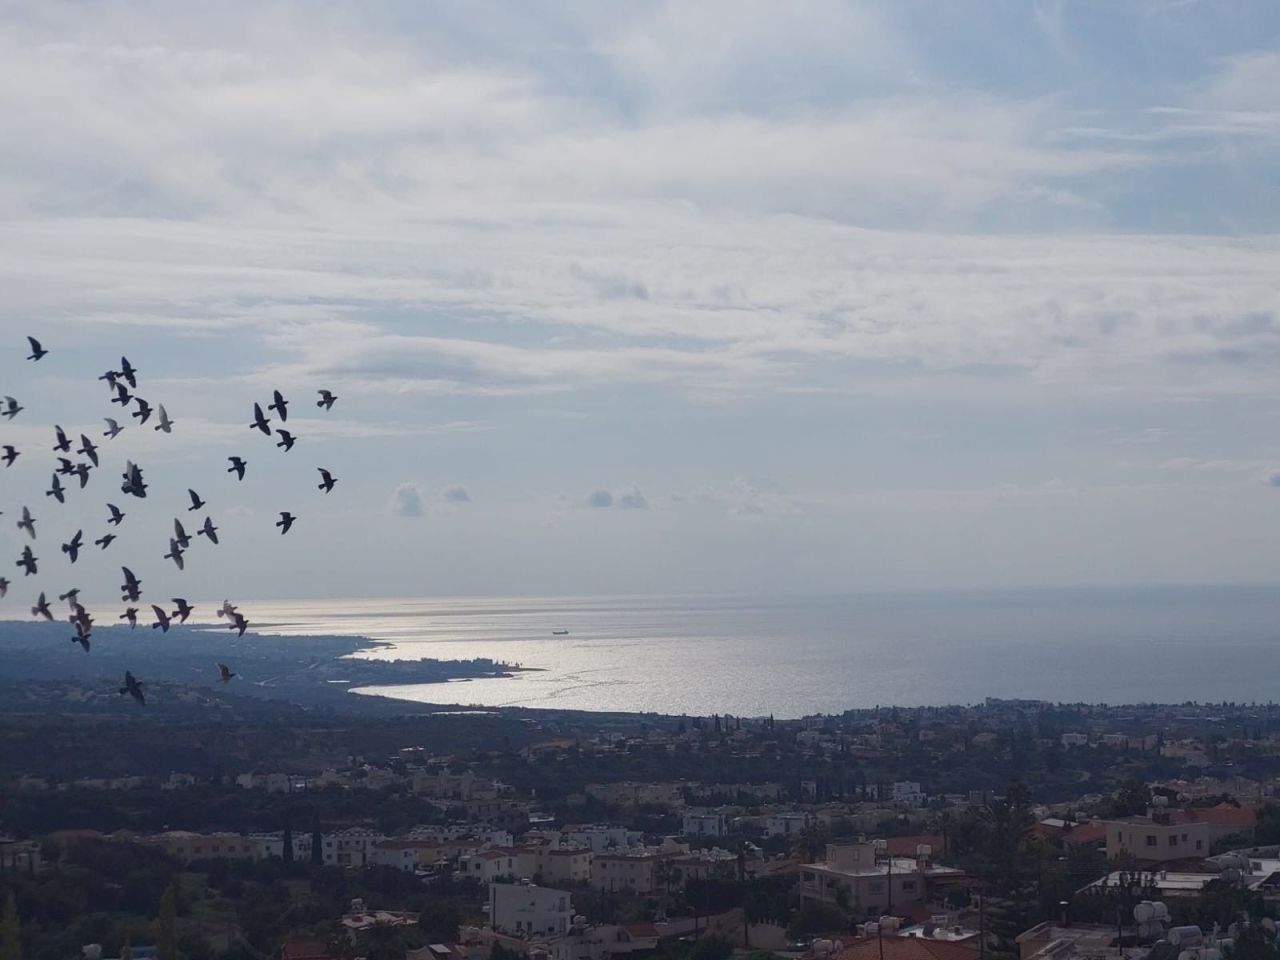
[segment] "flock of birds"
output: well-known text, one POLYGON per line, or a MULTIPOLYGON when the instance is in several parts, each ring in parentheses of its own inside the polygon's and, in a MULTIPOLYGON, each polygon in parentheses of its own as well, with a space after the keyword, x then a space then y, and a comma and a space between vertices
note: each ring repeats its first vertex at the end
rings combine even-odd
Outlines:
MULTIPOLYGON (((101 467, 100 447, 86 433, 79 433, 78 446, 60 425, 55 425, 53 450, 58 463, 45 496, 63 505, 73 477, 81 490, 87 486, 92 472, 101 467)), ((122 355, 119 369, 106 370, 98 379, 105 381, 112 395, 110 402, 120 405, 141 427, 154 417, 153 430, 171 435, 175 423, 161 402, 153 406, 138 394, 138 370, 122 355)), ((284 426, 273 429, 267 411, 274 413, 281 424, 287 423, 290 401, 277 389, 267 405, 255 401, 250 429, 278 438, 275 446, 289 452, 298 439, 284 426)), ((184 556, 200 535, 213 545, 219 544, 218 528, 207 512, 201 525, 188 532, 180 517, 175 517, 164 559, 172 561, 179 571, 185 570, 184 556)), ((70 640, 89 652, 94 618, 80 601, 78 587, 57 596, 69 606, 68 620, 76 632, 70 640)), ((117 618, 136 628, 143 583, 128 566, 122 566, 121 601, 129 605, 117 618)), ((185 623, 194 609, 184 597, 172 598, 173 610, 152 602, 153 628, 167 633, 172 622, 185 623)), ((122 476, 121 493, 145 500, 148 489, 141 466, 128 459, 122 476)), ((242 638, 250 621, 226 599, 216 613, 242 638)), ((128 670, 118 694, 132 696, 139 704, 146 705, 144 685, 128 670)), ((73 566, 86 546, 82 528, 61 546, 61 552, 73 566)), ((25 577, 38 574, 40 561, 28 542, 16 562, 25 577)), ((16 526, 35 542, 37 519, 25 504, 16 526)), ((45 592, 40 593, 31 615, 52 622, 57 621, 45 592)), ((0 404, 0 415, 11 421, 25 409, 14 397, 5 396, 0 404)), ((115 503, 106 503, 108 528, 119 528, 127 515, 115 503)), ((247 462, 242 456, 230 456, 227 473, 235 473, 238 482, 245 479, 247 462)), ((186 512, 200 514, 208 504, 196 491, 189 488, 186 512)), ((329 469, 317 467, 321 480, 317 488, 327 495, 338 482, 329 469)), ((28 336, 30 361, 38 362, 50 353, 36 338, 28 336)), ((115 440, 125 429, 116 418, 106 417, 105 441, 115 440)), ((338 399, 330 390, 320 389, 316 406, 328 412, 338 399)), ((3 443, 0 459, 8 469, 23 452, 3 443)), ((298 518, 283 510, 274 524, 286 535, 298 518)), ((91 543, 106 551, 118 537, 111 529, 91 543)), ((227 683, 236 676, 225 663, 217 663, 220 682, 227 683)), ((0 597, 4 597, 12 584, 0 575, 0 597)))

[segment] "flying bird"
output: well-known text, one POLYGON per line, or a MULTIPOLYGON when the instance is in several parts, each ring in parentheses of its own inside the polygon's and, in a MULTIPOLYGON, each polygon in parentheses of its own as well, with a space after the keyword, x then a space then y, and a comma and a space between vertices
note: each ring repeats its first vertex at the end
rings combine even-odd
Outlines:
POLYGON ((320 397, 316 404, 317 407, 322 407, 326 410, 330 410, 337 398, 332 392, 326 389, 321 389, 317 391, 320 397))
POLYGON ((170 624, 170 617, 166 611, 158 605, 152 604, 152 609, 154 613, 156 620, 152 625, 152 629, 159 628, 167 634, 170 624))
POLYGON ((117 371, 109 369, 97 378, 100 380, 108 382, 109 387, 114 388, 116 382, 120 375, 117 371))
POLYGON ((68 555, 70 561, 73 565, 78 558, 79 552, 82 545, 82 531, 79 529, 70 541, 61 545, 62 552, 68 555))
POLYGON ((229 600, 225 599, 222 605, 216 612, 217 616, 221 618, 225 616, 232 616, 237 612, 237 608, 231 604, 229 600))
POLYGON ((56 473, 52 474, 52 484, 50 489, 46 491, 46 495, 54 497, 59 503, 65 503, 64 490, 60 482, 56 473))
POLYGON ((122 492, 141 498, 146 498, 147 485, 143 481, 142 470, 131 461, 127 461, 126 470, 123 475, 124 481, 121 486, 122 492))
POLYGON ((6 578, 0 576, 0 599, 6 596, 11 582, 6 578))
POLYGON ((50 622, 53 622, 54 618, 51 612, 45 593, 41 591, 36 605, 31 608, 31 614, 34 616, 39 616, 44 618, 50 622))
POLYGON ((276 411, 280 418, 281 422, 287 421, 287 412, 288 402, 283 396, 279 390, 273 390, 273 402, 267 408, 276 411))
POLYGON ((65 432, 61 426, 55 424, 56 443, 52 449, 57 452, 71 452, 71 444, 65 432))
POLYGON ((143 690, 144 685, 137 680, 132 674, 133 673, 126 671, 124 686, 119 688, 119 695, 129 694, 143 706, 145 706, 146 702, 143 690))
POLYGON ((141 595, 141 582, 128 567, 121 567, 125 582, 121 587, 122 600, 129 602, 138 602, 141 595))
POLYGON ((115 505, 108 502, 107 506, 110 512, 110 516, 107 522, 109 524, 119 526, 126 514, 115 505))
POLYGON ((322 481, 317 488, 323 490, 326 494, 332 490, 337 481, 327 469, 323 468, 317 468, 321 475, 322 481))
POLYGON ((228 459, 232 466, 225 472, 232 473, 236 473, 240 482, 244 479, 246 463, 243 459, 238 456, 231 456, 228 459))
POLYGON ((131 629, 136 628, 137 622, 137 615, 138 611, 136 607, 130 606, 124 612, 118 616, 118 619, 125 620, 129 622, 131 629))
POLYGON ((69 639, 73 643, 79 643, 86 653, 90 652, 91 642, 91 634, 88 632, 81 632, 77 623, 77 634, 69 639))
POLYGON ((59 464, 56 472, 60 475, 68 476, 76 474, 76 466, 69 458, 63 457, 57 457, 59 464))
POLYGON ((134 400, 138 407, 131 415, 135 418, 139 419, 140 425, 146 423, 152 413, 152 409, 147 401, 140 397, 135 397, 134 400))
POLYGON ((173 422, 168 416, 163 404, 158 405, 158 424, 153 428, 157 431, 162 431, 168 434, 171 430, 173 422))
POLYGON ((7 417, 11 420, 20 412, 24 409, 13 397, 4 396, 5 408, 0 414, 7 417))
POLYGON ((130 363, 127 358, 122 356, 121 359, 121 367, 120 374, 129 384, 131 388, 136 388, 137 384, 136 377, 136 370, 130 363))
POLYGON ((33 361, 38 361, 48 353, 48 350, 44 349, 36 338, 27 335, 27 337, 32 353, 26 358, 33 361))
POLYGON ((281 529, 282 535, 287 533, 297 518, 287 511, 280 512, 281 519, 274 524, 281 529))
POLYGON ((293 436, 288 430, 280 429, 276 431, 280 439, 276 446, 282 448, 286 451, 291 450, 297 440, 293 436))
POLYGON ((95 545, 99 546, 105 550, 116 538, 115 534, 108 533, 101 538, 94 541, 95 545))
POLYGON ((131 403, 133 398, 124 384, 112 381, 117 396, 113 397, 110 402, 119 404, 123 407, 131 403))
POLYGON ((204 535, 215 545, 219 543, 217 532, 217 528, 212 522, 211 518, 206 516, 203 526, 197 531, 197 535, 204 535))
POLYGON ((178 618, 180 623, 185 623, 192 612, 194 608, 183 598, 172 598, 172 602, 175 604, 176 608, 172 616, 178 618))
POLYGON ((237 631, 238 638, 243 636, 250 622, 239 612, 234 612, 231 614, 233 623, 229 624, 229 628, 237 631))
POLYGON ((81 446, 76 452, 88 458, 92 463, 94 467, 99 467, 99 458, 97 452, 97 448, 89 439, 85 434, 80 434, 81 446))
POLYGON ((163 559, 172 559, 179 570, 184 570, 185 566, 183 558, 183 551, 181 547, 175 539, 170 538, 169 545, 169 552, 163 555, 163 559))
POLYGON ((185 550, 189 547, 191 541, 189 536, 183 527, 179 519, 174 518, 174 538, 179 547, 185 550))
POLYGON ((29 576, 38 573, 37 560, 39 559, 34 556, 29 545, 24 547, 22 554, 16 565, 24 568, 24 576, 29 576))
POLYGON ((217 663, 220 675, 220 682, 227 683, 237 675, 230 670, 228 666, 222 663, 217 663))
POLYGON ((109 428, 104 432, 104 436, 112 440, 124 430, 114 418, 103 418, 109 428))
POLYGON ((271 432, 269 425, 270 421, 265 416, 260 404, 255 401, 254 408, 254 419, 250 426, 251 430, 255 428, 261 431, 265 435, 270 436, 271 432))
POLYGON ((64 601, 68 601, 72 607, 78 605, 79 588, 72 588, 61 594, 59 594, 58 599, 64 601))
POLYGON ((91 468, 87 463, 79 462, 74 466, 73 473, 78 476, 80 489, 83 489, 87 484, 91 468))
POLYGON ((193 512, 202 509, 207 503, 201 499, 195 490, 189 488, 188 493, 190 498, 191 504, 188 508, 188 512, 193 512))
POLYGON ((36 520, 31 514, 28 508, 24 506, 22 510, 22 518, 17 524, 17 528, 26 530, 31 539, 35 539, 36 535, 35 526, 36 520))
POLYGON ((11 466, 20 454, 12 445, 3 445, 4 454, 3 458, 6 468, 11 466))

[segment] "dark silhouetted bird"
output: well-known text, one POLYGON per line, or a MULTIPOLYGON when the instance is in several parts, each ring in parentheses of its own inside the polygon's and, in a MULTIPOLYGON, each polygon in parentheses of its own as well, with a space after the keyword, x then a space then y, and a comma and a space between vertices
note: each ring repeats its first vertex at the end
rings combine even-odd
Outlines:
POLYGON ((121 567, 125 582, 121 587, 122 597, 122 601, 133 602, 139 602, 141 595, 141 582, 128 567, 121 567))
POLYGON ((67 601, 74 608, 78 603, 78 597, 80 590, 74 587, 61 594, 59 594, 58 599, 62 601, 67 601))
POLYGON ((20 412, 24 409, 13 397, 4 396, 5 407, 0 414, 7 417, 11 420, 20 412))
POLYGON ((3 458, 6 468, 11 466, 20 454, 20 451, 16 450, 12 445, 3 445, 4 454, 3 458))
POLYGON ((225 472, 232 473, 236 473, 240 481, 244 480, 245 469, 248 463, 238 456, 231 456, 228 459, 232 466, 225 472))
POLYGON ((67 554, 72 565, 77 561, 82 543, 82 530, 77 530, 76 534, 72 537, 70 541, 61 545, 62 551, 67 554))
POLYGON ((58 475, 68 476, 76 474, 76 466, 70 459, 63 457, 58 457, 59 466, 56 471, 58 475))
POLYGON ((91 634, 88 632, 78 634, 70 638, 71 642, 80 644, 86 653, 90 652, 91 644, 91 634))
POLYGON ((81 446, 76 452, 81 455, 85 456, 95 467, 99 467, 99 458, 97 452, 97 448, 89 439, 85 434, 80 434, 81 446))
POLYGON ((282 535, 287 533, 297 518, 287 511, 280 512, 281 519, 274 524, 281 529, 282 535))
POLYGON ((118 619, 127 620, 132 628, 136 628, 137 622, 137 615, 138 611, 136 607, 130 606, 122 614, 118 616, 118 619))
POLYGON ((79 479, 79 485, 82 490, 87 484, 91 468, 89 464, 82 462, 78 462, 75 466, 73 471, 79 479))
POLYGON ((116 538, 115 534, 108 533, 101 538, 94 541, 95 545, 99 546, 105 550, 116 538))
POLYGON ((0 599, 6 596, 11 582, 6 578, 0 576, 0 599))
POLYGON ((163 404, 158 405, 158 423, 153 429, 167 433, 171 433, 173 422, 168 416, 163 404))
POLYGON ((136 377, 136 370, 130 363, 127 358, 122 356, 121 361, 120 375, 128 382, 131 388, 136 388, 137 384, 136 377))
POLYGON ((236 630, 239 637, 243 636, 250 622, 239 612, 232 613, 232 623, 228 625, 229 629, 236 630))
POLYGON ((116 396, 112 398, 110 402, 119 404, 123 407, 131 403, 133 398, 123 383, 114 382, 113 385, 116 392, 116 396))
POLYGON ((134 401, 137 405, 138 409, 134 411, 131 415, 135 418, 139 419, 140 425, 146 423, 152 413, 152 409, 147 401, 140 397, 135 397, 134 401))
POLYGON ((24 568, 24 576, 29 576, 38 573, 37 560, 39 559, 34 556, 30 546, 24 546, 22 554, 16 565, 24 568))
POLYGON ((183 558, 183 550, 176 540, 170 537, 169 546, 169 552, 162 556, 163 558, 172 560, 179 570, 184 570, 185 566, 183 558))
POLYGON ((146 498, 147 485, 143 481, 142 469, 131 461, 127 461, 127 467, 123 475, 124 481, 121 486, 122 492, 133 495, 139 498, 146 498))
POLYGON ((176 608, 171 616, 178 618, 180 623, 185 623, 192 612, 194 608, 183 598, 172 598, 172 602, 174 603, 176 608))
POLYGON ((202 509, 206 504, 193 489, 188 488, 188 492, 191 503, 188 508, 188 512, 193 512, 202 509))
POLYGON ((323 468, 317 468, 321 475, 322 481, 317 488, 323 490, 326 494, 332 490, 337 481, 327 469, 323 468))
POLYGON ((33 337, 27 336, 32 353, 26 358, 33 361, 38 361, 49 352, 42 347, 39 341, 33 337))
POLYGON ((125 677, 125 685, 119 688, 119 694, 123 696, 126 694, 130 695, 142 705, 145 706, 146 702, 143 689, 145 685, 137 681, 131 673, 127 671, 125 677))
POLYGON ((170 625, 170 618, 167 612, 158 605, 152 604, 152 609, 157 620, 151 625, 153 629, 158 628, 167 633, 170 625))
POLYGON ((71 444, 65 432, 61 426, 55 424, 55 434, 56 442, 52 449, 56 452, 71 452, 71 444))
POLYGON ((260 404, 255 401, 254 408, 254 419, 250 426, 251 430, 255 428, 270 437, 271 431, 269 425, 270 421, 265 416, 260 404))
POLYGON ((215 545, 219 543, 217 532, 217 528, 212 522, 211 518, 206 516, 203 526, 199 530, 197 535, 204 535, 215 545))
POLYGON ((123 432, 124 428, 120 427, 117 421, 112 418, 103 418, 109 428, 104 432, 104 436, 110 439, 114 439, 118 435, 123 432))
POLYGON ((41 591, 36 605, 31 608, 31 612, 33 616, 39 616, 53 623, 54 618, 51 612, 45 593, 41 591))
POLYGON ((220 681, 225 684, 238 675, 230 670, 228 666, 222 663, 217 664, 220 676, 220 681))
POLYGON ((190 538, 183 527, 179 519, 174 518, 174 539, 183 550, 187 549, 191 543, 190 538))
POLYGON ((281 422, 287 422, 287 412, 288 402, 283 396, 279 390, 273 390, 273 401, 267 408, 273 410, 279 415, 281 422))
POLYGON ((280 439, 276 446, 282 448, 287 451, 292 449, 297 439, 287 430, 280 429, 276 431, 280 439))
POLYGON ((316 405, 330 411, 337 398, 333 393, 326 389, 320 389, 317 393, 321 396, 316 405))
POLYGON ((116 382, 120 375, 117 371, 109 369, 97 378, 100 380, 107 382, 108 386, 114 389, 116 382))
POLYGON ((52 475, 51 488, 46 493, 47 496, 52 496, 60 503, 65 503, 64 490, 56 473, 52 475))
POLYGON ((35 526, 36 520, 31 514, 28 508, 24 506, 22 510, 22 519, 18 520, 17 527, 20 529, 24 529, 29 535, 31 539, 35 539, 36 535, 35 526))
POLYGON ((119 526, 126 514, 122 511, 114 504, 108 503, 107 506, 110 512, 110 516, 107 523, 113 525, 119 526))

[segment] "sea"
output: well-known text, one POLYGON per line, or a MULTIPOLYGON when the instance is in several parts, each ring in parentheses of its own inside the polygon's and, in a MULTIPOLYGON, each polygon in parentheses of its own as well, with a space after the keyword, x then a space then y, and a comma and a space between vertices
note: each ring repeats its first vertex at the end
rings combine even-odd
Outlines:
POLYGON ((1270 702, 1280 686, 1280 586, 1035 590, 806 597, 716 596, 526 597, 278 601, 244 606, 258 630, 298 638, 321 635, 362 636, 389 644, 362 655, 400 659, 486 657, 525 668, 513 677, 361 689, 357 692, 471 709, 511 706, 573 710, 796 717, 870 707, 973 704, 990 697, 1093 703, 1270 702))

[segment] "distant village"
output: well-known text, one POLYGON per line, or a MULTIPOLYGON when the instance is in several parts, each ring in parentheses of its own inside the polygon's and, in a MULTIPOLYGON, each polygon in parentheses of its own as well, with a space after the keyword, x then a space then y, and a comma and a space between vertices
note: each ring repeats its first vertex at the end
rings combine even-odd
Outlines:
POLYGON ((14 924, 45 930, 47 885, 81 875, 84 864, 134 858, 170 879, 170 919, 118 912, 97 924, 104 936, 75 945, 85 960, 172 954, 149 930, 181 930, 184 957, 270 955, 285 960, 391 956, 422 960, 605 960, 617 956, 718 960, 735 954, 815 960, 1061 960, 1102 957, 1133 960, 1220 960, 1247 941, 1262 951, 1275 950, 1275 916, 1280 907, 1280 713, 1257 705, 1103 708, 992 700, 974 708, 863 711, 791 722, 762 718, 616 718, 592 733, 590 719, 521 720, 529 736, 505 749, 444 753, 409 744, 381 758, 348 756, 316 770, 301 764, 210 775, 184 771, 60 779, 34 772, 13 776, 0 787, 0 890, 11 890, 14 924), (36 834, 22 818, 71 816, 87 802, 144 819, 163 809, 170 822, 102 829, 66 821, 36 834), (736 780, 638 777, 580 779, 597 772, 654 770, 741 772, 736 780), (218 822, 232 810, 260 811, 265 822, 231 828, 218 822), (322 887, 333 902, 325 917, 297 908, 322 887), (259 889, 283 900, 277 917, 244 891, 259 889), (185 810, 189 825, 170 829, 173 812, 185 810), (956 779, 967 768, 978 772, 968 790, 956 779))

